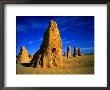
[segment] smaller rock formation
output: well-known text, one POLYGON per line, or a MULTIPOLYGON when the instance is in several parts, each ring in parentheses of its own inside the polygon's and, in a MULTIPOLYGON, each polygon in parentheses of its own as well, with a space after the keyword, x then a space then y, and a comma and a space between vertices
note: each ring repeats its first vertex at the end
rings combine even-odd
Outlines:
POLYGON ((66 56, 66 52, 64 52, 64 56, 66 56))
POLYGON ((77 49, 74 45, 74 50, 73 57, 77 57, 78 56, 77 49))
POLYGON ((33 55, 31 53, 29 56, 30 62, 33 58, 33 55))
POLYGON ((29 57, 28 56, 28 52, 25 47, 26 46, 22 46, 19 54, 18 58, 17 62, 18 60, 18 63, 22 64, 25 63, 30 63, 29 57))
POLYGON ((71 55, 70 45, 69 47, 68 45, 67 50, 67 57, 68 59, 71 55))
POLYGON ((81 56, 82 55, 79 47, 78 49, 78 56, 81 56))

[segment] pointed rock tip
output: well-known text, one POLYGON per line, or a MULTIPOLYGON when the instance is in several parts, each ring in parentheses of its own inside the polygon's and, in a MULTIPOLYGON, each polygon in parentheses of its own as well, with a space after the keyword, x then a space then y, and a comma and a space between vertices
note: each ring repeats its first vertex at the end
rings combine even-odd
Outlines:
POLYGON ((53 19, 49 22, 55 22, 53 19))
POLYGON ((24 47, 26 46, 22 46, 22 48, 24 47))
POLYGON ((70 45, 69 46, 70 48, 70 45))
POLYGON ((55 24, 57 23, 53 20, 50 21, 51 25, 54 24, 55 24))
POLYGON ((25 47, 25 46, 21 46, 22 49, 27 47, 25 47))

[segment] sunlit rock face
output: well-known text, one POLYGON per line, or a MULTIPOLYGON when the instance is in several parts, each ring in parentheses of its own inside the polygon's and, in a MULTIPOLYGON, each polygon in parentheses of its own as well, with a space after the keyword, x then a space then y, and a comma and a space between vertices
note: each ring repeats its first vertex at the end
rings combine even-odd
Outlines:
POLYGON ((22 64, 23 63, 30 63, 30 61, 28 55, 28 51, 27 51, 25 46, 22 46, 18 57, 17 62, 22 64))
POLYGON ((56 22, 52 20, 51 20, 48 28, 46 32, 44 32, 43 41, 41 45, 39 50, 37 51, 33 57, 32 61, 31 62, 32 66, 33 64, 35 68, 37 65, 38 67, 40 66, 45 68, 46 67, 62 67, 62 43, 58 27, 56 22))

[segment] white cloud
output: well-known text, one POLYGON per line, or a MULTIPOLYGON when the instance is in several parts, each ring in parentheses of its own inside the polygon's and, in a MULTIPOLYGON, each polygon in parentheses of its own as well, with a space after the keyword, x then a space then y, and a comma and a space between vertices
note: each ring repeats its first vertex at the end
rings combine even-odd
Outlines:
POLYGON ((42 42, 43 38, 42 40, 42 37, 36 40, 29 41, 26 43, 31 44, 38 42, 42 42))
POLYGON ((32 44, 34 43, 34 41, 30 41, 27 43, 32 44))
POLYGON ((62 39, 63 44, 68 44, 74 42, 76 40, 66 40, 66 38, 62 39))
POLYGON ((68 30, 68 29, 72 27, 65 27, 60 29, 62 31, 68 30))
POLYGON ((73 23, 74 22, 75 24, 75 20, 78 18, 75 17, 74 19, 73 17, 62 21, 59 23, 57 24, 64 25, 66 23, 73 23))
POLYGON ((81 48, 81 50, 93 50, 95 48, 93 47, 90 47, 86 48, 81 48))

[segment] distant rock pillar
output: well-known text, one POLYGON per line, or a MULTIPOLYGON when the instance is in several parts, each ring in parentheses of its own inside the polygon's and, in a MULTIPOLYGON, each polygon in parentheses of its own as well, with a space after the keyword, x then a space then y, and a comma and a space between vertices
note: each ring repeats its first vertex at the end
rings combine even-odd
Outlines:
POLYGON ((81 56, 81 52, 79 47, 78 50, 78 56, 81 56))
POLYGON ((70 45, 69 47, 68 45, 67 50, 67 57, 68 59, 71 55, 70 45))
POLYGON ((78 56, 77 51, 77 49, 74 45, 74 50, 73 57, 74 57, 78 56))
POLYGON ((66 52, 64 52, 64 56, 66 56, 66 52))

